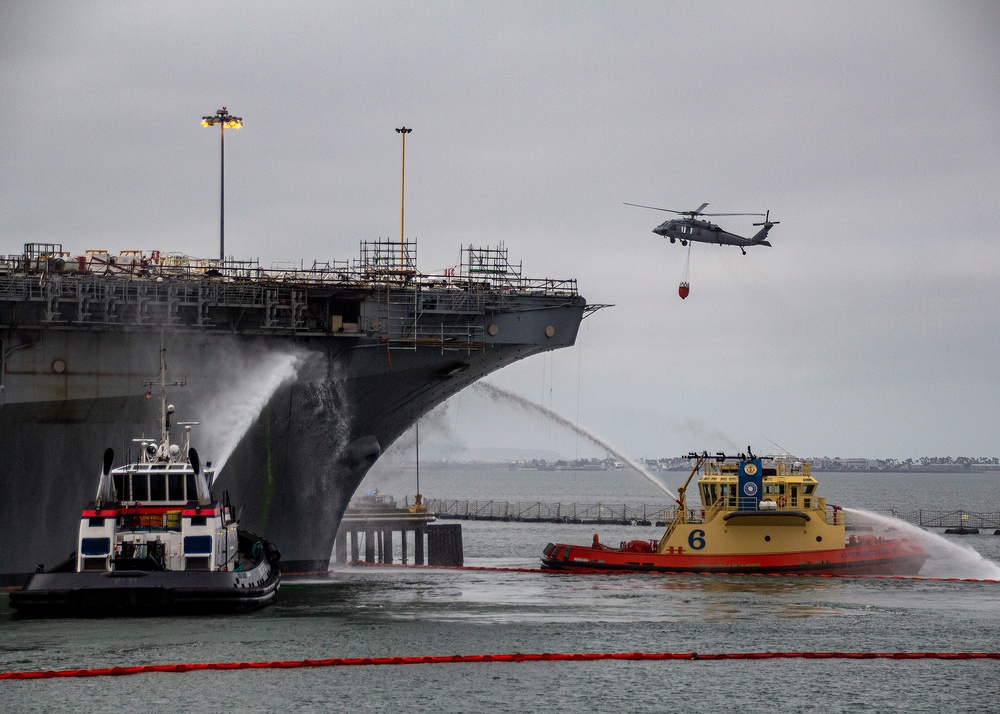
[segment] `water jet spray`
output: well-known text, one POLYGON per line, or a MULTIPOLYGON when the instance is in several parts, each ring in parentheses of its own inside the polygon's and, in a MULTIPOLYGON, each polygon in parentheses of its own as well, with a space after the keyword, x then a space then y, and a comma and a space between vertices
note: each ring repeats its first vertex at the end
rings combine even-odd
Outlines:
POLYGON ((902 532, 911 537, 918 538, 926 553, 930 556, 921 572, 921 576, 928 576, 983 579, 1000 579, 1000 564, 986 558, 970 547, 955 543, 939 534, 925 530, 906 521, 879 513, 855 508, 843 507, 844 511, 853 515, 867 524, 871 524, 885 531, 902 532))
POLYGON ((229 357, 226 387, 211 396, 203 412, 202 420, 204 427, 203 438, 206 443, 202 450, 213 459, 216 473, 220 474, 229 458, 243 437, 259 416, 274 394, 282 384, 295 379, 308 358, 306 351, 300 349, 292 351, 265 352, 261 355, 248 358, 246 363, 235 365, 229 357))
POLYGON ((543 414, 613 454, 631 469, 654 485, 669 496, 672 500, 677 501, 678 497, 655 477, 649 471, 601 437, 549 408, 522 396, 486 382, 480 381, 471 385, 473 389, 478 390, 496 401, 502 401, 525 410, 543 414))

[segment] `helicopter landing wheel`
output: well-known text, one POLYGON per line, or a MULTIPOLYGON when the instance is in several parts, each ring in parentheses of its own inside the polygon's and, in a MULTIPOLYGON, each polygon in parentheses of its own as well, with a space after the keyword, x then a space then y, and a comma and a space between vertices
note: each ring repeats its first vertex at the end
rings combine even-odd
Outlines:
POLYGON ((688 241, 686 240, 682 240, 681 242, 682 246, 686 246, 688 245, 688 241))

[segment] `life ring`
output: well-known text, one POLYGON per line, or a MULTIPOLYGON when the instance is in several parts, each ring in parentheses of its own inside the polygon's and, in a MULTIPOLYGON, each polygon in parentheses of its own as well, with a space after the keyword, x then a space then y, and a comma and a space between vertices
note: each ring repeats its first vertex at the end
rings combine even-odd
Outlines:
POLYGON ((787 504, 787 498, 784 496, 779 496, 776 501, 778 507, 785 507, 787 504))

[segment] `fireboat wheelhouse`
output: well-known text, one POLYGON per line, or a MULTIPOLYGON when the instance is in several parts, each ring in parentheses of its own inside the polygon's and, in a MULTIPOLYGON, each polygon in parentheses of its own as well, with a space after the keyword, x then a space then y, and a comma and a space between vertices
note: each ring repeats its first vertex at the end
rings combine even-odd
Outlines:
POLYGON ((227 495, 217 501, 211 493, 216 474, 209 461, 203 469, 197 451, 190 446, 191 428, 198 422, 177 422, 185 428, 183 445, 171 443, 170 418, 175 408, 166 401, 165 352, 161 352, 160 386, 161 390, 161 437, 133 439, 138 446, 137 460, 112 470, 114 450, 107 448, 95 499, 82 510, 76 553, 52 571, 35 573, 21 591, 11 592, 11 605, 22 613, 37 615, 142 614, 157 615, 177 611, 256 609, 273 601, 281 584, 277 549, 267 541, 239 528, 227 495))
POLYGON ((541 564, 548 569, 731 573, 886 574, 891 575, 916 575, 928 557, 916 539, 892 533, 848 536, 844 511, 838 506, 827 506, 826 498, 818 494, 810 463, 787 456, 755 457, 752 453, 728 456, 720 452, 711 457, 705 452, 688 454, 696 463, 685 485, 679 489, 675 516, 660 540, 622 542, 618 548, 603 545, 595 533, 593 545, 581 546, 549 543, 544 550, 541 564), (689 508, 685 492, 695 474, 701 471, 697 486, 702 508, 689 508))

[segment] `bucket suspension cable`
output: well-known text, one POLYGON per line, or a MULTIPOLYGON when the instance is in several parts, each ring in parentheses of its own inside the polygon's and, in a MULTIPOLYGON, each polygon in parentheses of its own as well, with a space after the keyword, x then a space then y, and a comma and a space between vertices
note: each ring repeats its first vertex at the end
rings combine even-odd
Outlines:
POLYGON ((678 290, 680 298, 685 299, 688 295, 690 291, 689 283, 690 263, 691 250, 693 243, 689 242, 684 268, 678 290))

